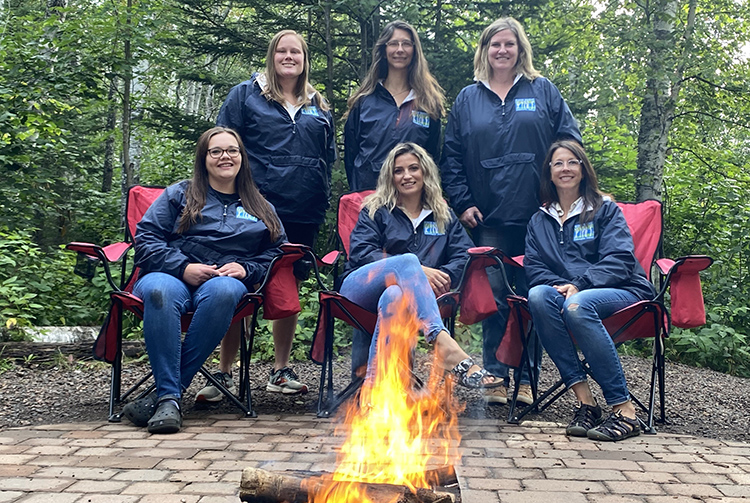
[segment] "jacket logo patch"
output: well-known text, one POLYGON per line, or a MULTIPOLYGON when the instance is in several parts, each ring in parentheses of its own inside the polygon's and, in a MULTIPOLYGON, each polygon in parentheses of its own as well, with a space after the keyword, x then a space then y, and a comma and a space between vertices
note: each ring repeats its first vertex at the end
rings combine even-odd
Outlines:
POLYGON ((516 111, 527 111, 531 112, 536 111, 536 107, 535 98, 519 98, 515 100, 515 107, 516 111))
POLYGON ((257 222, 258 218, 252 215, 245 210, 242 206, 238 206, 236 210, 236 216, 237 218, 249 220, 253 222, 257 222))
POLYGON ((595 238, 594 231, 594 227, 593 222, 589 222, 584 224, 576 224, 574 227, 574 235, 573 240, 574 242, 581 241, 590 240, 595 238))
POLYGON ((312 105, 308 105, 310 106, 306 106, 301 109, 301 113, 304 115, 308 115, 312 116, 319 117, 320 115, 316 106, 312 105))
POLYGON ((421 111, 412 111, 412 122, 415 124, 424 128, 429 128, 430 124, 430 119, 429 115, 425 112, 421 111))
POLYGON ((439 232, 439 230, 436 222, 424 222, 424 234, 428 236, 437 236, 444 235, 444 232, 439 232))

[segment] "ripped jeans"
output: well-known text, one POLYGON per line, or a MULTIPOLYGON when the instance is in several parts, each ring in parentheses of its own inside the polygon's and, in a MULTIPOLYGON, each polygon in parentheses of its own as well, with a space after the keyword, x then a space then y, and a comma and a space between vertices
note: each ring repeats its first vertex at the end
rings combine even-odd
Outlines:
POLYGON ((611 288, 595 288, 581 291, 566 299, 551 286, 539 285, 529 290, 528 301, 537 333, 545 349, 557 367, 563 380, 568 388, 577 383, 586 381, 586 374, 581 366, 576 348, 577 344, 589 365, 594 378, 600 386, 607 404, 611 406, 628 402, 630 396, 617 350, 609 334, 602 323, 602 319, 640 300, 637 296, 623 289, 611 288))

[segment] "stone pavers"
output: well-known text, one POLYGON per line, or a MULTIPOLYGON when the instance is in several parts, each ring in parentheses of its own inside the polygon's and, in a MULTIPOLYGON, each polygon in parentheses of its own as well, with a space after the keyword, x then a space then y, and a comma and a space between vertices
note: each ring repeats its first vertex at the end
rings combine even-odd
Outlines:
MULTIPOLYGON (((237 503, 241 470, 246 467, 259 467, 270 470, 333 470, 341 436, 334 432, 335 422, 308 415, 266 415, 253 420, 224 415, 186 420, 183 430, 177 435, 153 436, 128 424, 91 423, 50 425, 0 430, 0 503, 237 503)), ((461 464, 457 467, 464 501, 468 503, 508 503, 536 501, 547 503, 673 503, 678 502, 743 503, 750 499, 750 444, 667 434, 645 435, 614 444, 567 438, 561 425, 537 422, 514 426, 495 420, 462 419, 461 464)))

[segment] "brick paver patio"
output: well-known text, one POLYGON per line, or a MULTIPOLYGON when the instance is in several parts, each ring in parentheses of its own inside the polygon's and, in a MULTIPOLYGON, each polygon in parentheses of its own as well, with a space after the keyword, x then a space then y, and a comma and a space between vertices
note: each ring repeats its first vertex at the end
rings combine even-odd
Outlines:
MULTIPOLYGON (((264 416, 254 419, 241 419, 229 415, 186 420, 183 430, 177 435, 153 436, 128 424, 91 423, 50 425, 0 430, 0 502, 47 503, 236 503, 242 468, 259 467, 271 470, 333 470, 339 437, 333 436, 334 421, 318 419, 310 415, 264 416)), ((567 438, 561 426, 548 423, 528 423, 523 426, 512 426, 496 420, 465 420, 461 421, 463 461, 458 468, 465 503, 507 503, 539 501, 546 503, 624 503, 637 502, 660 503, 675 502, 746 503, 750 497, 750 444, 666 434, 644 436, 614 444, 567 438)))

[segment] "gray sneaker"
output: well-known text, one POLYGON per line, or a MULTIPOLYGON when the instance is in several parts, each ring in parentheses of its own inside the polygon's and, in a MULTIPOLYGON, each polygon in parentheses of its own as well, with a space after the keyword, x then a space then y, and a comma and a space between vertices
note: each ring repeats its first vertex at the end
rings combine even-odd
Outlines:
MULTIPOLYGON (((224 394, 216 387, 209 382, 208 385, 201 389, 196 396, 196 402, 209 403, 214 403, 219 402, 224 398, 224 394)), ((236 395, 236 389, 231 375, 227 373, 219 372, 212 374, 229 392, 236 395)))
POLYGON ((289 367, 286 367, 271 373, 266 389, 267 391, 285 394, 304 394, 308 392, 308 386, 300 382, 299 383, 299 378, 295 372, 289 367))

